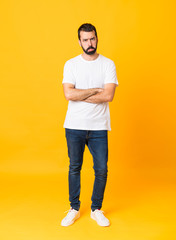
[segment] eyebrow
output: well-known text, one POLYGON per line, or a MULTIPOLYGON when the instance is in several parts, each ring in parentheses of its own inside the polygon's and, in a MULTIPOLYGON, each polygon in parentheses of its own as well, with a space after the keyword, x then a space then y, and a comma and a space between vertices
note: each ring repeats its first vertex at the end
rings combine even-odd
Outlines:
POLYGON ((96 38, 94 37, 85 39, 83 37, 83 40, 86 40, 96 38))

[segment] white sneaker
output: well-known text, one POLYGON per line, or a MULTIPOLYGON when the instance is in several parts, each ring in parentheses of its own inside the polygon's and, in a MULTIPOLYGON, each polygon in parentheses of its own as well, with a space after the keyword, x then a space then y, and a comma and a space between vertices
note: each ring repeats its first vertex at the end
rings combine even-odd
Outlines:
POLYGON ((96 221, 98 225, 103 226, 109 226, 110 224, 109 220, 104 216, 103 211, 97 209, 94 211, 91 210, 91 218, 95 220, 96 221))
POLYGON ((76 219, 78 219, 80 216, 80 211, 78 211, 74 209, 71 208, 67 211, 65 212, 69 212, 68 213, 64 219, 63 217, 63 220, 61 222, 61 226, 68 226, 74 223, 76 219))

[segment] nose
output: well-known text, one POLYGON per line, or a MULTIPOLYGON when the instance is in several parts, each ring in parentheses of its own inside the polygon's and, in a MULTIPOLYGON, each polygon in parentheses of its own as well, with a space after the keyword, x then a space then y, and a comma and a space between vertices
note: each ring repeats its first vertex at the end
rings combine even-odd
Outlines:
POLYGON ((92 44, 91 40, 89 38, 88 43, 88 45, 91 46, 92 44))

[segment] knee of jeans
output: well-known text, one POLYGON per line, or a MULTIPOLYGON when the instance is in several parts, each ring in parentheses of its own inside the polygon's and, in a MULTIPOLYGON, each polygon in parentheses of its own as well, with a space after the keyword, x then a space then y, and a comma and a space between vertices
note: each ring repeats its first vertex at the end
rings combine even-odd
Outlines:
POLYGON ((97 176, 105 178, 107 177, 108 169, 107 168, 104 168, 100 169, 95 169, 95 176, 97 176))
POLYGON ((79 173, 81 169, 81 165, 71 165, 70 164, 69 169, 70 174, 75 174, 79 173))

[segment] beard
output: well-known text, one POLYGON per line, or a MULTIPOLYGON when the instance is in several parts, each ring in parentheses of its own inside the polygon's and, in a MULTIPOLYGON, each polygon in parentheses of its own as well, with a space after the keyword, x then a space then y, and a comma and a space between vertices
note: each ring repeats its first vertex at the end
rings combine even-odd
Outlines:
POLYGON ((81 46, 84 52, 89 55, 92 55, 96 52, 97 48, 97 44, 95 48, 91 46, 87 49, 84 49, 83 46, 81 46), (91 51, 88 50, 91 49, 91 51))

